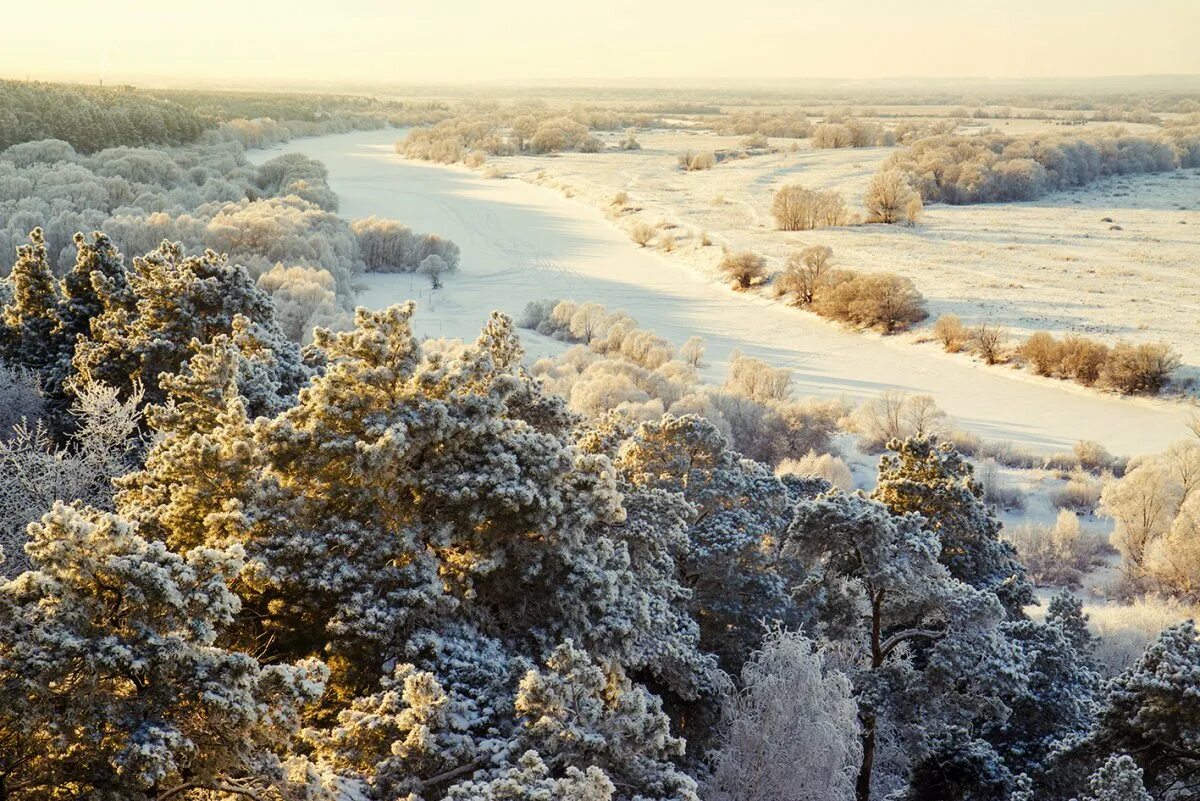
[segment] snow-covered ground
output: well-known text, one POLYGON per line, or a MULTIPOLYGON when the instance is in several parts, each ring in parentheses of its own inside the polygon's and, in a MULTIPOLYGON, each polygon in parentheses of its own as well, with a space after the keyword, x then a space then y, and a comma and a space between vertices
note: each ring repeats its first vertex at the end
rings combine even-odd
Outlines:
MULTIPOLYGON (((454 239, 462 249, 461 271, 447 278, 445 289, 432 293, 421 276, 364 276, 363 304, 379 307, 410 298, 418 300, 417 330, 432 336, 473 337, 493 308, 517 315, 529 299, 566 298, 595 301, 632 314, 641 324, 678 343, 697 333, 708 342, 708 378, 720 380, 733 349, 792 369, 797 393, 863 399, 888 389, 931 394, 958 426, 989 439, 1007 441, 1045 451, 1067 449, 1080 438, 1099 441, 1114 453, 1135 454, 1158 450, 1184 435, 1190 408, 1178 403, 1147 399, 1123 399, 1020 372, 989 368, 901 339, 849 332, 761 296, 734 294, 692 259, 638 248, 597 207, 599 198, 568 199, 560 189, 517 180, 488 179, 466 169, 403 160, 393 152, 394 129, 297 140, 277 150, 252 154, 259 161, 283 151, 304 153, 325 162, 344 217, 385 216, 454 239)), ((918 235, 959 256, 963 278, 946 277, 989 301, 1002 294, 986 274, 991 251, 1004 250, 1003 236, 986 250, 954 243, 954 233, 937 220, 938 209, 918 235)), ((843 265, 908 272, 905 264, 890 264, 906 252, 894 240, 911 235, 893 228, 868 234, 881 239, 874 264, 858 264, 843 256, 850 246, 830 241, 843 265)), ((708 203, 717 216, 730 215, 730 231, 749 231, 762 219, 762 205, 737 205, 728 192, 723 204, 708 203), (747 219, 734 225, 735 213, 747 219)), ((848 181, 865 182, 885 151, 836 151, 848 181)), ((625 161, 632 199, 651 180, 630 161, 625 161)), ((574 156, 540 160, 549 172, 585 160, 622 157, 574 156)), ((529 349, 536 354, 561 346, 527 334, 529 349)), ((779 168, 804 170, 804 152, 776 156, 796 162, 779 168)), ((1047 297, 1047 311, 1066 307, 1061 297, 1047 297)), ((760 182, 767 204, 774 177, 760 182)), ((938 298, 925 280, 912 276, 926 294, 938 298)))
POLYGON ((1038 330, 1084 333, 1106 340, 1165 341, 1178 348, 1185 361, 1184 376, 1200 376, 1200 202, 1200 169, 1117 177, 1029 202, 927 207, 919 227, 855 226, 791 233, 777 232, 769 209, 776 189, 787 182, 841 193, 852 211, 862 212, 861 199, 869 181, 896 148, 813 150, 805 140, 794 153, 789 140, 772 140, 778 151, 725 162, 710 170, 682 174, 676 167, 676 155, 684 150, 738 150, 740 139, 701 132, 657 131, 639 134, 642 151, 592 154, 565 153, 555 158, 523 156, 497 159, 490 163, 526 180, 553 186, 599 208, 607 208, 616 192, 625 191, 638 212, 624 213, 617 223, 629 229, 636 221, 674 223, 679 246, 671 255, 707 270, 719 255, 718 248, 689 248, 691 232, 706 231, 716 244, 763 253, 777 269, 791 249, 811 244, 832 246, 838 266, 867 271, 888 270, 909 277, 927 298, 932 319, 945 312, 957 313, 968 324, 985 320, 1006 326, 1019 336, 1038 330))

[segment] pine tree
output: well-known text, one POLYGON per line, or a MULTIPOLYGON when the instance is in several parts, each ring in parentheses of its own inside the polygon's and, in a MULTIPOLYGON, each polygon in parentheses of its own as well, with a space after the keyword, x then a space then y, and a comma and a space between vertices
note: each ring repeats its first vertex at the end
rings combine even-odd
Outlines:
POLYGON ((881 459, 877 487, 871 495, 897 514, 917 512, 925 518, 927 528, 941 538, 941 560, 952 576, 974 587, 996 593, 1011 616, 1021 617, 1023 607, 1034 602, 1032 589, 1013 547, 998 536, 1003 525, 982 498, 982 488, 974 478, 972 466, 950 444, 923 437, 888 442, 890 453, 881 459))
POLYGON ((985 720, 981 726, 981 735, 997 749, 1009 769, 1015 773, 1026 773, 1038 783, 1051 766, 1050 759, 1057 742, 1086 734, 1092 726, 1094 697, 1100 682, 1099 676, 1092 666, 1089 652, 1078 647, 1054 620, 1044 624, 1028 620, 1003 622, 1001 629, 1005 637, 1020 648, 1022 658, 1021 673, 1025 680, 1014 693, 1001 696, 1011 712, 1003 721, 985 720))
POLYGON ((1005 762, 989 743, 973 736, 968 730, 958 727, 949 727, 938 732, 926 745, 928 755, 915 765, 905 798, 914 801, 1010 801, 1012 794, 1020 788, 1005 762))
POLYGON ((91 320, 100 316, 108 306, 116 302, 127 307, 133 300, 122 256, 107 236, 100 232, 93 232, 93 243, 88 243, 82 234, 77 233, 74 238, 77 254, 75 264, 62 280, 58 331, 73 348, 77 336, 89 336, 91 320))
POLYGON ((719 656, 723 669, 736 672, 761 639, 769 622, 797 625, 799 613, 789 593, 790 578, 777 554, 790 521, 790 497, 784 484, 764 466, 738 457, 712 423, 694 415, 641 424, 619 451, 616 466, 633 487, 679 493, 694 509, 687 531, 689 545, 682 566, 683 581, 691 592, 690 612, 700 623, 702 649, 719 656))
POLYGON ((882 718, 907 727, 908 736, 916 743, 948 726, 966 725, 988 708, 1004 710, 1001 696, 1020 684, 1018 651, 1002 637, 997 627, 1004 614, 994 594, 974 589, 952 578, 939 560, 939 537, 924 528, 924 518, 917 514, 893 515, 884 505, 864 497, 835 491, 797 504, 784 552, 804 562, 813 573, 805 591, 811 594, 827 635, 848 652, 847 661, 855 667, 854 683, 863 733, 863 754, 855 792, 859 801, 870 799, 877 732, 882 718))
POLYGON ((1147 789, 1157 797, 1169 797, 1174 792, 1190 792, 1200 779, 1200 639, 1194 622, 1186 621, 1166 629, 1146 649, 1140 659, 1108 684, 1099 705, 1095 729, 1078 745, 1081 752, 1100 759, 1109 754, 1137 754, 1147 789))
POLYGON ((62 355, 62 338, 56 334, 60 322, 59 315, 60 297, 58 283, 53 274, 48 260, 46 244, 41 227, 30 232, 30 244, 20 246, 17 250, 18 257, 6 281, 10 288, 11 297, 0 313, 3 324, 0 337, 4 358, 10 363, 41 371, 56 367, 62 355))
POLYGON ((461 783, 450 790, 444 801, 552 801, 611 801, 615 788, 603 771, 592 765, 583 770, 574 766, 568 767, 561 778, 552 778, 549 769, 536 752, 530 751, 522 756, 517 765, 503 770, 495 778, 461 783))
POLYGON ((1082 602, 1067 590, 1063 590, 1051 598, 1047 607, 1046 622, 1057 626, 1081 660, 1090 665, 1099 638, 1090 632, 1087 625, 1088 617, 1084 614, 1082 602))
MULTIPOLYGON (((247 340, 246 354, 257 353, 275 374, 275 383, 284 395, 295 392, 306 376, 296 347, 288 343, 274 320, 270 297, 256 286, 245 270, 210 250, 199 256, 186 256, 181 244, 165 242, 143 258, 135 258, 127 275, 129 292, 116 280, 96 280, 92 285, 103 312, 91 318, 90 334, 75 344, 72 376, 67 388, 74 390, 97 381, 130 392, 134 384, 143 385, 147 404, 162 404, 166 395, 158 380, 162 374, 177 374, 196 348, 221 334, 234 334, 236 326, 247 340)), ((277 401, 246 389, 245 394, 254 414, 279 409, 277 401)))
POLYGON ((238 602, 225 585, 240 568, 240 552, 195 549, 182 556, 139 536, 134 525, 115 515, 58 504, 30 530, 29 555, 33 570, 0 586, 0 773, 5 797, 36 801, 72 796, 150 801, 176 788, 254 790, 282 782, 280 759, 299 724, 302 709, 322 693, 325 670, 318 662, 263 667, 248 654, 224 650, 216 643, 218 634, 238 612, 238 602))
POLYGON ((1111 755, 1089 780, 1090 793, 1083 801, 1152 801, 1152 796, 1147 792, 1143 783, 1143 772, 1129 755, 1111 755))
POLYGON ((555 649, 547 663, 546 671, 532 670, 522 680, 515 707, 524 722, 525 738, 542 757, 558 762, 599 767, 621 790, 619 798, 658 799, 677 801, 698 801, 695 782, 675 767, 672 761, 684 755, 684 742, 671 734, 669 718, 662 712, 659 700, 642 688, 634 686, 618 666, 602 666, 568 642, 555 649))

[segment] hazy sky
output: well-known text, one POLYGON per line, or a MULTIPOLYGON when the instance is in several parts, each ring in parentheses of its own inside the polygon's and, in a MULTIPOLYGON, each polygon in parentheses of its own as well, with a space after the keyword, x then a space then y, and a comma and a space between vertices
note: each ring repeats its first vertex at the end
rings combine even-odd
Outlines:
POLYGON ((1019 77, 1200 73, 1200 0, 672 0, 319 0, 157 0, 30 0, 22 4, 18 31, 9 30, 0 49, 0 76, 129 82, 198 80, 239 84, 368 81, 381 82, 466 82, 484 79, 548 82, 567 79, 954 76, 1019 77))

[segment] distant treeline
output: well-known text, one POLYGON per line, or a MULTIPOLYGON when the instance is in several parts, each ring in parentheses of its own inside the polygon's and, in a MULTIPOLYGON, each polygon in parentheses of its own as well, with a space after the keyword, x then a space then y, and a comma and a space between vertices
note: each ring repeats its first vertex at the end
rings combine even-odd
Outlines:
POLYGON ((5 81, 0 81, 0 150, 22 142, 50 139, 66 141, 79 152, 90 153, 116 146, 176 145, 194 142, 210 124, 199 113, 176 104, 129 89, 5 81))
POLYGON ((1150 135, 1135 135, 1116 127, 1076 134, 1055 133, 1020 136, 997 134, 970 136, 948 134, 918 140, 909 148, 890 157, 883 170, 900 169, 926 201, 959 204, 1030 200, 1055 191, 1083 186, 1106 176, 1166 171, 1184 167, 1200 167, 1200 122, 1190 125, 1174 125, 1150 135))

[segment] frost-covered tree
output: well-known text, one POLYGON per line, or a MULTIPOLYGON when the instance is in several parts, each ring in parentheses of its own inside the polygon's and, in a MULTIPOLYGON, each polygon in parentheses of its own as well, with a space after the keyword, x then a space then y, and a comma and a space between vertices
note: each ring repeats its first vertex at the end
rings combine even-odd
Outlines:
POLYGON ((109 513, 58 504, 30 529, 29 555, 33 570, 0 586, 0 793, 18 801, 47 801, 72 795, 103 799, 153 799, 194 791, 253 793, 284 783, 283 759, 304 707, 322 693, 325 670, 319 662, 263 666, 246 653, 225 650, 217 644, 218 633, 236 616, 240 604, 226 586, 240 568, 241 553, 200 548, 181 555, 138 535, 135 525, 109 513))
POLYGON ((543 757, 555 762, 598 767, 618 787, 617 798, 674 801, 698 801, 695 782, 672 763, 684 753, 684 742, 671 734, 669 717, 663 713, 659 699, 631 683, 619 667, 599 664, 568 641, 553 651, 544 670, 532 670, 523 678, 516 700, 516 710, 523 722, 523 735, 543 757))
POLYGON ((1056 625, 1076 653, 1086 661, 1090 661, 1094 655, 1098 639, 1087 627, 1088 616, 1083 612, 1082 602, 1067 590, 1063 590, 1051 598, 1047 606, 1046 623, 1056 625))
POLYGON ((788 567, 779 560, 778 551, 789 522, 790 498, 784 484, 762 465, 739 458, 713 424, 699 417, 691 415, 642 424, 620 448, 616 466, 633 486, 681 494, 694 509, 687 531, 689 546, 681 567, 684 584, 691 590, 690 610, 700 624, 702 648, 719 656, 726 671, 737 671, 765 633, 764 622, 796 623, 798 612, 790 596, 788 567))
POLYGON ((936 732, 926 745, 927 755, 914 766, 907 790, 902 797, 906 801, 1003 801, 1011 801, 1019 787, 1015 777, 996 750, 986 741, 978 738, 965 728, 953 726, 936 732))
POLYGON ((58 332, 73 347, 76 337, 90 335, 92 319, 100 316, 108 306, 115 304, 129 305, 133 300, 122 256, 108 237, 101 232, 94 232, 90 244, 82 234, 76 234, 74 241, 77 252, 75 263, 62 280, 58 332))
POLYGON ((583 770, 574 766, 568 767, 561 778, 552 777, 549 768, 536 752, 530 751, 524 754, 515 766, 502 770, 494 778, 464 782, 452 788, 444 801, 576 801, 612 801, 615 787, 602 770, 593 766, 583 770))
POLYGON ((421 274, 429 277, 433 289, 441 288, 442 284, 442 276, 450 269, 448 264, 440 255, 432 254, 423 259, 417 267, 417 272, 421 274))
POLYGON ((861 744, 858 731, 857 710, 849 680, 843 674, 827 666, 820 651, 802 634, 777 629, 768 635, 757 652, 743 667, 740 688, 725 699, 718 745, 711 756, 712 774, 705 784, 703 796, 708 801, 849 801, 854 798, 855 778, 861 762, 861 744))
POLYGON ((1012 616, 1022 616, 1021 608, 1033 602, 1032 587, 1012 545, 1000 538, 1001 523, 991 508, 982 498, 982 488, 974 477, 972 465, 949 444, 919 436, 887 443, 891 453, 881 457, 877 485, 871 496, 883 503, 895 514, 918 513, 924 517, 928 529, 938 535, 941 543, 940 559, 953 577, 974 587, 995 593, 1012 616))
POLYGON ((938 560, 939 540, 918 514, 893 515, 882 503, 836 491, 797 503, 784 552, 807 565, 813 576, 807 586, 827 634, 845 650, 854 682, 862 730, 862 758, 856 781, 856 798, 868 801, 873 791, 873 769, 879 728, 884 721, 906 729, 912 755, 922 754, 922 741, 948 726, 964 725, 989 708, 1003 711, 1001 692, 1011 692, 1017 676, 1018 653, 1001 635, 997 626, 1004 614, 995 596, 957 581, 938 560))
POLYGON ((981 728, 983 737, 994 747, 1012 773, 1024 773, 1038 780, 1049 768, 1049 758, 1057 741, 1084 735, 1090 729, 1093 718, 1093 699, 1101 681, 1093 666, 1090 651, 1077 645, 1060 624, 1060 619, 1050 619, 1044 624, 1029 620, 1007 621, 1001 625, 1003 636, 1020 649, 1022 674, 1025 679, 1013 692, 1004 694, 1003 701, 1012 712, 1002 721, 985 721, 981 728))
POLYGON ((270 298, 254 284, 244 269, 209 250, 199 256, 186 256, 181 245, 164 242, 155 251, 134 260, 128 276, 128 292, 114 282, 99 282, 95 284, 104 311, 91 321, 91 336, 80 340, 74 350, 71 389, 77 392, 89 383, 100 382, 129 393, 135 383, 144 387, 147 403, 161 404, 166 396, 158 381, 162 373, 177 374, 196 348, 220 334, 230 334, 238 327, 243 338, 259 342, 253 353, 278 384, 274 397, 254 395, 249 398, 254 413, 265 412, 278 405, 278 397, 294 393, 306 376, 297 348, 286 340, 275 323, 270 298))
POLYGON ((41 423, 22 422, 4 438, 0 438, 0 468, 6 479, 0 486, 0 543, 9 557, 0 568, 0 575, 14 576, 29 567, 24 552, 26 526, 46 513, 57 500, 70 502, 77 501, 99 509, 111 509, 114 490, 112 481, 134 467, 141 446, 136 437, 141 418, 139 406, 142 397, 137 391, 128 399, 119 399, 115 389, 94 383, 77 396, 70 410, 77 425, 68 443, 60 446, 41 423))
POLYGON ((1116 524, 1111 540, 1113 545, 1121 553, 1126 569, 1135 580, 1144 575, 1147 552, 1151 545, 1169 531, 1182 497, 1182 489, 1167 466, 1155 460, 1149 460, 1138 465, 1119 480, 1110 481, 1102 490, 1100 508, 1102 513, 1114 519, 1116 524))
POLYGON ((1111 755, 1102 766, 1089 778, 1089 793, 1083 801, 1153 801, 1152 796, 1147 792, 1143 782, 1143 771, 1128 754, 1111 755))
POLYGON ((920 195, 911 188, 905 175, 898 170, 886 170, 875 175, 868 185, 863 201, 868 213, 868 222, 892 224, 905 220, 909 222, 915 221, 915 217, 908 219, 910 203, 915 199, 919 205, 920 195))
POLYGON ((9 362, 37 370, 56 367, 62 356, 62 338, 56 334, 60 324, 60 290, 49 263, 42 228, 36 228, 29 234, 30 244, 20 246, 17 251, 17 258, 7 279, 9 287, 9 299, 0 314, 3 323, 0 338, 4 356, 9 362))
POLYGON ((1097 760, 1112 754, 1134 754, 1143 771, 1146 788, 1157 798, 1166 798, 1193 793, 1200 784, 1200 669, 1200 636, 1193 621, 1186 621, 1166 629, 1148 646, 1140 659, 1108 684, 1098 706, 1096 727, 1076 748, 1097 760))

